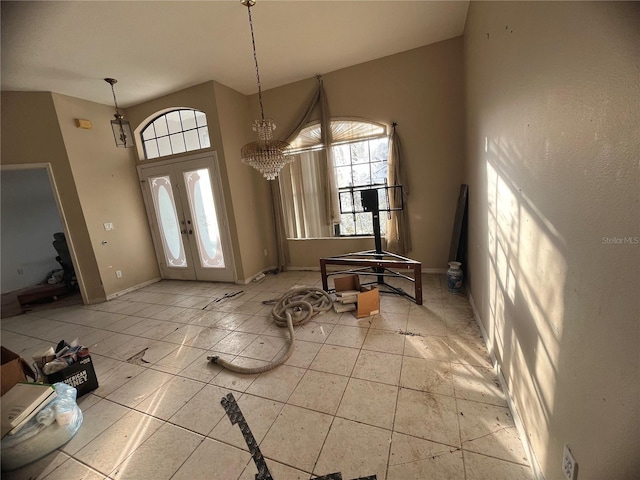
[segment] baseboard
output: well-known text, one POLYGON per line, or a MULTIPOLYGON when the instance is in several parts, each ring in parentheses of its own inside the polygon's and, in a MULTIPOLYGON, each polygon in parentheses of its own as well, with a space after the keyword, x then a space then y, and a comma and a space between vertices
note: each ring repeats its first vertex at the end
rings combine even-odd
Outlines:
POLYGON ((147 286, 161 281, 161 277, 158 277, 153 279, 134 286, 128 288, 118 292, 109 295, 105 298, 108 301, 121 296, 132 292, 138 290, 147 286))
POLYGON ((502 372, 501 367, 494 354, 489 341, 489 337, 482 322, 471 293, 468 290, 468 298, 473 311, 474 317, 479 326, 486 346, 496 373, 507 400, 508 406, 512 414, 518 432, 533 473, 536 480, 545 480, 541 468, 529 441, 529 438, 517 408, 513 400, 506 381, 502 372))

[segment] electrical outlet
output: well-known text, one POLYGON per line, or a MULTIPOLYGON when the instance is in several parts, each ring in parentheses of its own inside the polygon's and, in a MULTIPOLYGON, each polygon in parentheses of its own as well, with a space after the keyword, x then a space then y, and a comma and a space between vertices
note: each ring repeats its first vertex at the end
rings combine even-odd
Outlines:
POLYGON ((114 230, 114 226, 112 222, 108 222, 103 224, 105 231, 107 231, 114 230))
POLYGON ((564 448, 562 463, 562 469, 565 476, 568 480, 577 480, 577 463, 569 447, 565 443, 564 448))
POLYGON ((121 270, 116 270, 116 277, 118 278, 122 278, 123 275, 121 270))
POLYGON ((265 257, 268 256, 268 250, 265 248, 263 252, 265 257))

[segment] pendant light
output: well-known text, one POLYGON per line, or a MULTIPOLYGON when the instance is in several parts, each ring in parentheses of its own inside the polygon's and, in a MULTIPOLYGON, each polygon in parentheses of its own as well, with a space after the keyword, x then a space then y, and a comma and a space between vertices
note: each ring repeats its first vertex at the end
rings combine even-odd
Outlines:
POLYGON ((117 147, 126 148, 134 147, 133 135, 129 121, 124 120, 123 116, 119 111, 116 97, 114 89, 114 85, 118 80, 111 78, 105 78, 104 80, 111 85, 112 92, 116 111, 114 120, 111 120, 111 125, 117 147))

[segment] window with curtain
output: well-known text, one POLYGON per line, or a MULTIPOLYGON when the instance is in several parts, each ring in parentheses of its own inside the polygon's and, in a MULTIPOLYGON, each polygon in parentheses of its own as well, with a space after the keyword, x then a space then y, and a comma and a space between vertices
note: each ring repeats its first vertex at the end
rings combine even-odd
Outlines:
MULTIPOLYGON (((387 177, 388 143, 387 127, 376 123, 354 119, 333 119, 331 123, 332 144, 331 149, 333 165, 327 166, 323 160, 325 153, 321 138, 319 121, 305 127, 291 144, 294 152, 300 157, 284 168, 279 176, 282 196, 286 232, 288 238, 317 238, 339 236, 373 235, 372 217, 370 213, 351 213, 352 207, 350 188, 384 183, 387 177), (333 195, 340 203, 342 212, 350 212, 340 214, 339 223, 328 223, 326 195, 333 195), (335 191, 331 192, 324 191, 327 172, 325 168, 332 168, 335 176, 335 191)), ((386 222, 381 222, 382 235, 385 235, 386 222)), ((354 200, 358 201, 359 193, 355 193, 354 200)), ((363 210, 358 204, 356 210, 363 210)))
POLYGON ((140 134, 143 143, 145 159, 151 159, 210 147, 210 142, 206 114, 202 111, 191 109, 178 109, 163 114, 150 121, 140 134))

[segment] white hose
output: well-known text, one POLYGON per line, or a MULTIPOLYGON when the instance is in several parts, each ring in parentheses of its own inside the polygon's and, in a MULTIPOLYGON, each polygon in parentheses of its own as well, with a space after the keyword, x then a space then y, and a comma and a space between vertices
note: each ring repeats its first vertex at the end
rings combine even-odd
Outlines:
POLYGON ((237 365, 216 356, 207 356, 208 360, 224 368, 237 373, 255 374, 271 370, 285 362, 291 355, 295 348, 295 341, 294 326, 301 325, 319 313, 327 311, 331 308, 333 301, 329 294, 323 290, 312 287, 294 287, 278 299, 272 310, 275 324, 280 327, 287 327, 289 335, 288 348, 279 358, 259 367, 248 367, 237 365))

